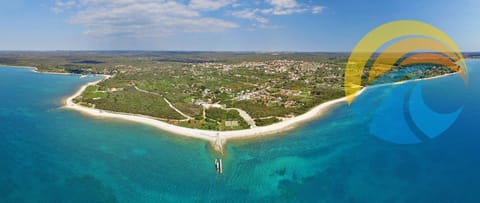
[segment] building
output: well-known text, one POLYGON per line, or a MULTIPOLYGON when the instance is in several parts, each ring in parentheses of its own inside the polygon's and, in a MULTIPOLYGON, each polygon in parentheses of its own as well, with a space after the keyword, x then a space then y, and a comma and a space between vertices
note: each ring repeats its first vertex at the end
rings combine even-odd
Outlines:
POLYGON ((238 127, 239 125, 238 121, 225 121, 225 126, 228 127, 238 127))

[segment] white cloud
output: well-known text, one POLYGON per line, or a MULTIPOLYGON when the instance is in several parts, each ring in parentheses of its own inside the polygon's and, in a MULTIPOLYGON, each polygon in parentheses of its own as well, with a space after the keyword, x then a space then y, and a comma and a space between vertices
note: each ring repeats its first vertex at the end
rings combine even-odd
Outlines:
POLYGON ((71 9, 72 7, 76 5, 76 1, 74 0, 69 0, 64 2, 62 1, 56 1, 55 5, 51 10, 56 13, 60 13, 64 11, 65 10, 71 9))
POLYGON ((314 6, 312 9, 312 13, 315 14, 321 13, 324 9, 326 7, 320 6, 314 6))
POLYGON ((270 4, 276 8, 283 9, 292 8, 296 8, 298 6, 298 2, 297 4, 296 0, 266 0, 266 2, 270 4))
MULTIPOLYGON (((268 16, 277 15, 289 15, 301 13, 307 13, 317 14, 323 11, 324 7, 320 6, 314 6, 302 4, 299 3, 295 0, 265 0, 264 3, 269 7, 263 8, 249 8, 238 11, 231 12, 231 15, 237 18, 246 19, 257 21, 254 25, 255 28, 277 28, 281 26, 273 25, 269 24, 270 20, 269 21, 268 16)), ((258 1, 255 3, 258 7, 262 2, 258 1)))
POLYGON ((230 5, 234 3, 236 1, 230 0, 191 0, 189 4, 189 7, 199 10, 217 10, 228 5, 230 5))
POLYGON ((301 13, 309 13, 316 14, 321 12, 324 8, 320 6, 308 5, 304 3, 299 3, 295 0, 259 0, 255 2, 247 3, 243 1, 231 0, 118 0, 57 0, 52 9, 53 12, 60 13, 68 10, 70 15, 69 22, 84 26, 86 30, 86 34, 93 36, 108 36, 154 37, 183 32, 220 32, 239 27, 238 23, 222 18, 228 16, 243 19, 252 20, 255 28, 276 28, 280 26, 270 24, 269 18, 275 15, 289 15, 301 13))
POLYGON ((299 13, 304 12, 304 8, 300 8, 296 0, 266 0, 266 2, 270 4, 273 8, 263 10, 263 13, 267 14, 280 15, 287 15, 295 13, 299 13))
POLYGON ((295 0, 266 0, 266 3, 270 4, 272 6, 271 8, 262 10, 262 13, 266 14, 281 15, 289 15, 297 13, 312 12, 310 13, 316 14, 320 13, 323 9, 323 7, 319 6, 313 6, 313 7, 306 5, 300 4, 295 0))
MULTIPOLYGON (((200 12, 187 5, 175 1, 161 0, 80 0, 74 3, 79 7, 74 10, 74 14, 69 21, 74 24, 82 25, 87 29, 86 34, 93 36, 105 36, 110 35, 119 36, 142 37, 156 37, 178 32, 222 32, 239 26, 235 23, 221 19, 203 16, 200 12)), ((208 9, 214 9, 211 5, 208 9)))
POLYGON ((269 22, 269 21, 267 18, 259 16, 258 13, 261 10, 257 9, 244 9, 246 10, 237 11, 232 13, 232 16, 239 18, 253 20, 257 21, 258 23, 265 24, 269 22))

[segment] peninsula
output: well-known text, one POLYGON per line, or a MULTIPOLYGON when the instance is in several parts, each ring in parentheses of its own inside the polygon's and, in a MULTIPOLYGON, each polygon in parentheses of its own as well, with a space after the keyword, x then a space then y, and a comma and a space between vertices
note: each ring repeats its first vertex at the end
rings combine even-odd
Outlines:
MULTIPOLYGON (((23 54, 6 52, 0 54, 0 64, 38 67, 38 71, 44 72, 106 75, 104 79, 84 85, 73 95, 66 99, 66 107, 97 116, 123 119, 147 124, 177 134, 204 139, 212 142, 216 150, 221 151, 227 139, 269 135, 286 131, 302 123, 324 114, 331 106, 345 101, 343 89, 343 74, 348 55, 344 53, 256 53, 206 52, 40 52, 23 54)), ((420 79, 452 73, 451 69, 424 64, 424 68, 412 67, 403 67, 379 83, 387 83, 400 80, 409 80, 408 75, 414 75, 420 79)))

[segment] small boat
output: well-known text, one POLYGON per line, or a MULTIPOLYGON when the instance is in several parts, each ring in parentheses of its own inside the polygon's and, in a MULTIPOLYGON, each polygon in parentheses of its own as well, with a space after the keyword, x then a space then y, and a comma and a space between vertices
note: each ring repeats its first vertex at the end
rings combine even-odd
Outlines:
POLYGON ((222 159, 216 158, 218 159, 215 159, 214 163, 216 170, 217 173, 223 173, 222 159))
POLYGON ((219 159, 219 173, 223 173, 223 170, 222 159, 219 159))

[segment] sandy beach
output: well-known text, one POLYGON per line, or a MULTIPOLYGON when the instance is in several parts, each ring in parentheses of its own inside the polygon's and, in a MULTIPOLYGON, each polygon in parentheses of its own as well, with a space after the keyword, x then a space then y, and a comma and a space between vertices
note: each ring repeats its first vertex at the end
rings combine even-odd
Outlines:
MULTIPOLYGON (((222 151, 223 146, 228 139, 249 138, 258 137, 282 133, 290 130, 298 126, 303 123, 325 115, 329 109, 341 103, 346 102, 346 97, 336 99, 320 104, 303 114, 271 125, 242 130, 230 131, 213 131, 196 129, 181 127, 161 121, 151 117, 140 115, 107 111, 104 110, 91 108, 79 105, 74 103, 73 99, 81 95, 84 90, 90 85, 94 85, 110 77, 107 75, 104 79, 85 84, 72 95, 65 100, 65 108, 75 110, 92 116, 108 118, 120 119, 149 125, 168 132, 184 136, 206 140, 211 142, 214 147, 217 151, 222 151)), ((395 85, 422 80, 426 80, 449 76, 457 73, 448 74, 425 79, 411 80, 388 84, 384 84, 366 87, 369 88, 374 88, 389 85, 395 85)), ((362 88, 356 95, 360 95, 366 88, 362 88)))

